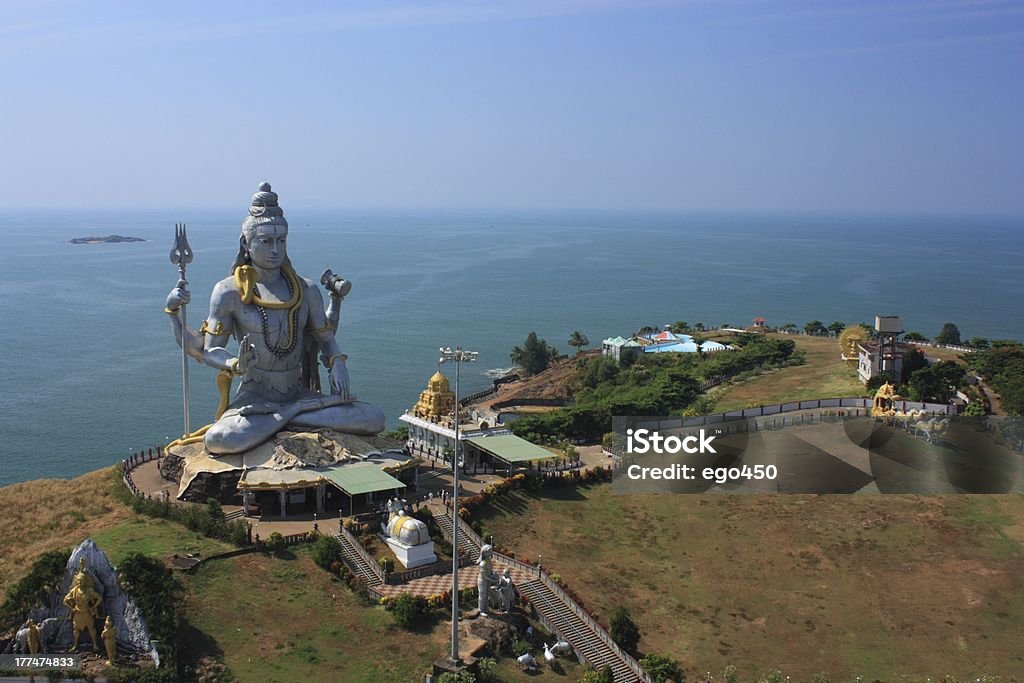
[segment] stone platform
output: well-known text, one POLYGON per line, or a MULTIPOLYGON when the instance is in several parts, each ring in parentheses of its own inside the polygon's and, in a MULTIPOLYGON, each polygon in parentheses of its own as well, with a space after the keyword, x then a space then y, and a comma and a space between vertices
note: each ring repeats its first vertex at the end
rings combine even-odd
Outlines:
POLYGON ((380 436, 357 436, 324 429, 305 431, 282 431, 266 442, 244 453, 213 456, 206 451, 202 442, 187 444, 173 444, 167 447, 160 468, 163 478, 178 482, 177 499, 204 502, 210 497, 224 499, 234 494, 243 473, 261 470, 280 473, 278 477, 292 485, 308 476, 311 481, 319 479, 324 468, 375 461, 383 468, 400 468, 412 459, 403 453, 403 444, 380 436))

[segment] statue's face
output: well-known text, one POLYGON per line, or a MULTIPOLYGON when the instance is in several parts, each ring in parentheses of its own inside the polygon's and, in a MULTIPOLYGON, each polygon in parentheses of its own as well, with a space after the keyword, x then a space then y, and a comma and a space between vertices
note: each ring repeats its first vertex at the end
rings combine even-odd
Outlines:
POLYGON ((253 265, 259 268, 266 269, 278 268, 283 264, 286 257, 286 249, 287 227, 271 224, 258 226, 253 237, 249 239, 247 244, 253 265))

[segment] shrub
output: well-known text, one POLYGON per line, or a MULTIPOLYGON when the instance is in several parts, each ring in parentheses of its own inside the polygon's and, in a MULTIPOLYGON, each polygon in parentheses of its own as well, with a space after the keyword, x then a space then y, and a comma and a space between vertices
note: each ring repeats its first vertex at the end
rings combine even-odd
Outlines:
POLYGON ((45 553, 34 562, 28 575, 7 589, 3 604, 0 608, 0 631, 9 626, 20 626, 26 617, 29 610, 49 598, 50 593, 59 588, 70 554, 68 550, 53 550, 45 553))
POLYGON ((285 548, 283 535, 275 531, 267 538, 265 546, 266 545, 267 550, 276 554, 285 548))
POLYGON ((173 664, 177 659, 177 642, 179 631, 179 611, 184 599, 184 586, 174 577, 161 560, 136 553, 132 553, 122 561, 118 568, 118 580, 123 589, 133 597, 153 638, 161 643, 165 654, 173 664))
POLYGON ((478 669, 477 680, 481 683, 500 683, 501 680, 498 674, 498 665, 496 660, 492 658, 486 657, 478 660, 478 669))
POLYGON ((340 542, 334 536, 321 535, 316 538, 312 552, 312 556, 315 563, 319 566, 336 574, 338 573, 334 568, 335 563, 340 563, 342 556, 342 551, 340 542))
POLYGON ((664 656, 653 654, 647 654, 640 660, 640 664, 650 673, 656 683, 685 683, 685 676, 679 663, 674 660, 664 656))
POLYGON ((406 629, 411 629, 422 623, 429 612, 427 602, 424 598, 407 593, 403 593, 387 604, 386 608, 392 612, 396 624, 406 629))
POLYGON ((613 614, 610 624, 609 632, 613 640, 627 651, 635 652, 639 642, 641 635, 637 626, 631 617, 628 610, 624 607, 619 606, 613 614))
POLYGON ((599 670, 594 670, 592 669, 584 673, 580 680, 581 683, 614 683, 614 677, 610 665, 606 665, 599 670))
POLYGON ((467 670, 464 670, 457 673, 449 672, 442 674, 437 679, 438 683, 475 683, 477 680, 476 676, 471 672, 467 670))

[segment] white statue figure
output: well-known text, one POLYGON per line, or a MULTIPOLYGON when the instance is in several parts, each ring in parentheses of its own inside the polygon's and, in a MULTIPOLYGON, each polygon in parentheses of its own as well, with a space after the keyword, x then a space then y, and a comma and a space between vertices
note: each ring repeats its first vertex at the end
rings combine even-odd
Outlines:
POLYGON ((510 573, 510 569, 506 566, 498 582, 497 588, 500 598, 500 606, 501 610, 507 613, 511 612, 515 603, 515 590, 510 573))
POLYGON ((493 550, 490 544, 485 544, 481 547, 480 554, 480 558, 478 562, 479 572, 477 584, 478 584, 478 609, 481 614, 486 614, 490 607, 490 603, 491 589, 495 581, 491 566, 493 550))
POLYGON ((171 317, 172 327, 179 345, 185 340, 187 353, 199 362, 229 372, 241 380, 236 394, 203 437, 207 451, 213 454, 240 453, 261 444, 286 426, 329 429, 356 434, 376 434, 384 429, 384 414, 373 405, 353 400, 345 357, 335 340, 336 321, 329 320, 317 285, 296 275, 287 256, 288 223, 269 184, 263 183, 253 198, 249 213, 242 223, 239 251, 229 276, 213 286, 209 314, 198 332, 183 326, 177 311, 191 300, 183 280, 167 297, 166 311, 171 317), (319 375, 316 369, 317 349, 329 373, 330 394, 319 394, 319 375), (231 336, 240 342, 237 357, 225 348, 231 336))

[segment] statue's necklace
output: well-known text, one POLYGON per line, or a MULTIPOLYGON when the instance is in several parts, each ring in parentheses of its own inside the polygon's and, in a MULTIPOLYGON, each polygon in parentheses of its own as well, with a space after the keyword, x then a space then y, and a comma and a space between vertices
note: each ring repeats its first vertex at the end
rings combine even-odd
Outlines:
MULTIPOLYGON (((286 344, 278 345, 270 343, 268 315, 265 307, 259 303, 255 303, 260 316, 264 343, 273 355, 279 359, 283 359, 293 351, 296 345, 298 336, 296 332, 298 325, 298 316, 299 308, 297 304, 301 297, 296 302, 288 312, 289 329, 286 344)), ((284 279, 289 292, 289 300, 294 300, 295 288, 289 273, 285 272, 284 279)), ((253 293, 258 301, 259 295, 254 285, 253 293)))

